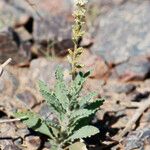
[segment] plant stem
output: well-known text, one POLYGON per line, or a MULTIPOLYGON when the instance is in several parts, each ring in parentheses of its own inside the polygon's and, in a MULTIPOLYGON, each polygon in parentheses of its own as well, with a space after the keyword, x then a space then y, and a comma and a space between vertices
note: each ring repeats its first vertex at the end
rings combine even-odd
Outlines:
POLYGON ((75 58, 76 60, 75 56, 77 49, 77 44, 74 40, 74 48, 72 60, 72 72, 71 70, 72 74, 72 80, 74 80, 76 75, 76 71, 75 62, 75 58))

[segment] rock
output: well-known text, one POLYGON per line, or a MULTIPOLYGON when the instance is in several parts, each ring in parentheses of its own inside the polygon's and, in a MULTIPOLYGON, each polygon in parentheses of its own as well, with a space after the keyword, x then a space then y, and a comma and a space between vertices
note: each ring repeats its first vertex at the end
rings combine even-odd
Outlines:
POLYGON ((41 17, 34 17, 33 30, 33 37, 35 41, 39 43, 43 42, 47 42, 47 47, 52 55, 52 53, 54 53, 56 55, 62 56, 66 55, 68 47, 69 48, 73 48, 72 35, 72 28, 73 20, 71 15, 72 13, 72 6, 73 6, 71 2, 67 0, 62 0, 61 2, 58 0, 54 0, 48 1, 50 0, 45 0, 45 2, 39 2, 37 11, 38 11, 41 17), (51 49, 54 49, 53 52, 52 51, 51 53, 51 49), (61 6, 61 7, 58 6, 62 5, 61 6))
POLYGON ((36 105, 34 104, 37 104, 37 101, 35 97, 30 91, 26 90, 25 91, 21 93, 17 93, 16 96, 20 101, 30 108, 31 108, 36 105))
POLYGON ((85 51, 83 54, 83 55, 80 60, 81 60, 81 64, 84 64, 85 65, 83 69, 86 71, 90 70, 91 68, 92 70, 92 74, 89 76, 92 78, 98 79, 103 78, 108 74, 109 70, 109 69, 106 63, 103 58, 100 57, 96 55, 92 54, 88 51, 85 51))
POLYGON ((49 16, 49 14, 48 14, 43 18, 47 18, 47 19, 40 21, 42 20, 38 19, 34 22, 34 26, 33 29, 34 27, 33 35, 35 40, 40 42, 41 41, 47 41, 51 40, 56 42, 59 41, 57 42, 62 42, 64 40, 71 39, 71 31, 72 33, 71 27, 71 23, 69 23, 63 15, 57 16, 49 16))
POLYGON ((31 62, 30 66, 29 75, 31 80, 30 81, 31 84, 32 82, 35 87, 38 80, 41 80, 43 81, 49 85, 52 89, 55 81, 55 72, 56 68, 58 65, 62 67, 63 67, 64 71, 64 72, 68 70, 69 66, 68 62, 63 61, 59 60, 48 60, 45 58, 40 58, 36 59, 32 61, 31 62))
POLYGON ((0 12, 1 10, 0 16, 1 20, 0 21, 0 29, 3 29, 5 27, 11 27, 15 25, 15 21, 16 23, 22 15, 23 15, 25 14, 21 11, 14 8, 16 7, 12 7, 11 5, 8 5, 8 1, 9 3, 10 1, 1 0, 0 3, 0 12))
MULTIPOLYGON (((27 127, 23 124, 24 125, 17 125, 18 129, 17 130, 17 134, 20 135, 21 138, 23 139, 30 134, 30 132, 28 128, 25 128, 27 127)), ((22 123, 21 122, 21 124, 22 124, 22 123)))
POLYGON ((10 139, 13 138, 11 139, 15 138, 14 139, 19 137, 20 136, 16 134, 16 130, 17 130, 16 126, 12 123, 8 124, 4 123, 0 125, 0 137, 4 139, 5 141, 8 137, 10 139))
POLYGON ((129 94, 127 99, 131 101, 140 102, 149 97, 150 93, 149 91, 146 91, 142 93, 137 91, 134 92, 130 94, 129 94))
POLYGON ((20 137, 14 140, 14 144, 17 146, 21 146, 23 143, 23 139, 20 137))
MULTIPOLYGON (((72 27, 73 19, 72 15, 73 5, 71 1, 66 0, 62 0, 61 2, 58 0, 50 0, 52 1, 46 0, 40 1, 32 0, 32 5, 30 2, 24 1, 15 0, 13 1, 7 1, 3 0, 0 4, 0 10, 4 11, 4 18, 8 18, 6 14, 8 13, 13 14, 11 20, 12 18, 13 23, 8 23, 4 26, 13 26, 17 28, 22 28, 17 31, 17 32, 21 33, 19 34, 22 38, 22 32, 24 36, 22 39, 25 40, 30 39, 32 33, 33 38, 36 43, 47 42, 49 49, 49 41, 53 43, 55 43, 56 53, 61 50, 66 52, 66 49, 71 48, 72 48, 72 27), (25 28, 24 32, 22 29, 24 29, 25 28), (33 5, 35 6, 33 9, 33 5), (2 9, 5 8, 6 10, 2 9)), ((62 53, 58 55, 64 55, 64 52, 59 52, 62 53)))
POLYGON ((13 144, 8 144, 10 145, 6 145, 3 150, 22 150, 20 148, 13 144))
POLYGON ((14 139, 18 139, 19 137, 20 136, 16 134, 17 129, 15 125, 12 123, 6 124, 8 123, 2 123, 4 124, 0 124, 0 140, 1 138, 0 143, 0 147, 4 150, 4 149, 7 150, 20 150, 20 148, 15 145, 13 141, 14 139))
POLYGON ((133 58, 131 59, 127 62, 117 66, 116 69, 117 74, 118 74, 121 79, 121 80, 125 81, 134 80, 143 80, 149 77, 150 73, 150 61, 146 59, 136 58, 135 59, 133 58))
POLYGON ((130 58, 132 58, 135 56, 140 56, 142 55, 147 57, 150 56, 150 52, 149 50, 150 46, 149 42, 150 43, 149 39, 150 35, 149 31, 150 21, 149 9, 150 9, 149 1, 136 2, 132 2, 130 1, 119 7, 115 7, 112 11, 102 16, 100 16, 99 21, 99 29, 95 38, 95 42, 92 48, 90 49, 93 51, 97 54, 104 57, 107 62, 111 64, 115 64, 122 63, 130 58), (144 23, 144 27, 143 29, 143 25, 144 23))
POLYGON ((9 96, 13 96, 18 88, 19 86, 19 81, 15 75, 8 71, 4 70, 4 71, 0 79, 1 94, 3 94, 9 96))
POLYGON ((123 93, 128 94, 135 90, 136 86, 132 84, 128 83, 126 84, 118 82, 111 82, 105 86, 105 91, 107 91, 117 93, 123 93))
POLYGON ((27 55, 26 53, 29 52, 30 47, 27 48, 27 45, 25 48, 25 44, 22 43, 21 39, 16 31, 12 28, 5 28, 5 29, 0 31, 0 63, 2 63, 8 59, 8 58, 12 58, 12 63, 10 64, 15 64, 23 62, 29 59, 27 56, 30 54, 27 55), (24 51, 24 55, 23 53, 24 51))
POLYGON ((33 0, 32 3, 33 4, 36 6, 36 12, 30 5, 30 4, 25 1, 14 0, 13 2, 9 1, 8 5, 12 6, 15 10, 16 7, 22 9, 22 13, 23 12, 30 15, 30 16, 34 18, 33 29, 33 35, 35 40, 40 41, 46 40, 46 41, 50 40, 54 40, 56 38, 60 41, 63 39, 70 39, 71 37, 71 27, 72 21, 70 20, 69 19, 70 14, 72 14, 72 5, 71 1, 66 0, 62 0, 61 2, 58 0, 50 0, 52 1, 47 0, 39 1, 33 0))
POLYGON ((16 27, 15 32, 17 32, 17 33, 22 41, 27 41, 32 40, 32 35, 22 26, 17 28, 16 27))
POLYGON ((27 145, 28 149, 39 149, 41 145, 41 141, 39 136, 34 136, 30 135, 32 136, 27 136, 25 139, 26 147, 27 145))
MULTIPOLYGON (((123 145, 124 143, 125 150, 130 150, 137 149, 141 150, 144 149, 145 145, 145 142, 150 140, 150 128, 146 127, 143 127, 145 128, 135 131, 131 132, 124 140, 123 145)), ((149 143, 150 145, 150 142, 149 143)))
POLYGON ((2 64, 5 60, 6 62, 6 59, 10 58, 14 59, 15 55, 16 54, 18 53, 20 42, 20 40, 18 36, 14 31, 12 28, 7 28, 9 29, 6 29, 0 32, 0 60, 2 64))

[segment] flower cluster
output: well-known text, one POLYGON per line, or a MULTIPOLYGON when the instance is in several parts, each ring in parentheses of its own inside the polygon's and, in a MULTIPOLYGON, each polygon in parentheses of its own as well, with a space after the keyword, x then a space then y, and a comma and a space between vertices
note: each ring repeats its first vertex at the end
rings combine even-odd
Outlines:
POLYGON ((84 29, 85 20, 86 10, 86 5, 88 1, 86 0, 76 0, 75 2, 75 6, 76 6, 75 10, 73 14, 75 20, 72 30, 72 39, 74 43, 74 50, 70 50, 69 48, 69 54, 68 59, 72 67, 71 70, 72 77, 74 78, 76 74, 78 69, 83 67, 83 65, 78 63, 78 60, 81 55, 82 54, 84 49, 82 47, 78 47, 79 40, 81 39, 85 32, 84 29))

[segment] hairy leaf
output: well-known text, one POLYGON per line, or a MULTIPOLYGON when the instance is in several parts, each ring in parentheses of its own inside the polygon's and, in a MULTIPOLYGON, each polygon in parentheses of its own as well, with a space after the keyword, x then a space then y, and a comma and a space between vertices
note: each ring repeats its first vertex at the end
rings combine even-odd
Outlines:
POLYGON ((15 116, 19 118, 26 117, 25 119, 21 119, 21 121, 27 125, 27 126, 35 131, 37 131, 50 137, 50 138, 54 138, 53 137, 49 129, 49 128, 38 115, 32 112, 28 111, 26 112, 19 112, 15 113, 15 116))
POLYGON ((72 83, 71 88, 69 93, 73 98, 74 101, 76 97, 78 97, 79 94, 82 88, 85 81, 89 75, 90 73, 90 71, 84 74, 81 72, 78 73, 75 79, 72 83))
POLYGON ((68 91, 66 86, 66 82, 65 84, 63 77, 63 73, 62 68, 58 67, 55 74, 56 78, 55 90, 55 94, 57 98, 59 101, 59 102, 62 106, 65 111, 67 107, 68 109, 69 104, 69 100, 67 94, 68 96, 68 91))
POLYGON ((96 111, 85 109, 78 109, 80 110, 73 111, 71 117, 71 118, 77 120, 75 119, 82 118, 86 117, 94 113, 96 111))
POLYGON ((63 111, 62 105, 61 104, 54 94, 50 92, 48 88, 43 81, 39 81, 39 88, 42 95, 46 101, 52 109, 51 111, 53 111, 53 113, 57 115, 59 118, 60 116, 60 115, 63 111))
POLYGON ((72 135, 68 138, 72 141, 73 141, 77 139, 89 137, 98 133, 99 133, 99 132, 98 128, 97 128, 93 126, 85 126, 83 127, 78 130, 72 135))
POLYGON ((91 99, 92 99, 96 96, 98 95, 94 92, 91 93, 81 98, 80 99, 78 103, 79 103, 80 109, 82 107, 91 101, 91 99))
POLYGON ((90 122, 86 120, 90 120, 86 118, 88 118, 94 114, 95 112, 95 110, 91 110, 83 109, 80 110, 74 111, 71 116, 70 123, 69 132, 68 130, 69 134, 70 134, 77 129, 83 126, 84 126, 85 121, 86 121, 86 123, 90 122), (84 120, 84 121, 80 121, 83 120, 84 120))
POLYGON ((91 110, 95 110, 99 109, 102 104, 103 104, 104 100, 102 99, 98 99, 93 102, 89 103, 85 106, 86 109, 91 110))

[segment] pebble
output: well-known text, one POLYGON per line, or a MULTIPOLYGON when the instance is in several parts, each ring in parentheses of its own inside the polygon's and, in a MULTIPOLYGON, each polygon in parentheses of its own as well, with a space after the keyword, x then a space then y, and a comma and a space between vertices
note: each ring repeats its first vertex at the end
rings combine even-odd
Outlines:
POLYGON ((39 149, 41 145, 41 140, 39 136, 34 136, 30 135, 32 136, 27 136, 25 139, 26 147, 27 145, 28 149, 39 149))
POLYGON ((35 97, 30 91, 26 90, 21 93, 17 93, 16 96, 18 100, 19 98, 19 100, 30 108, 31 108, 36 105, 34 104, 37 104, 37 101, 35 97))
POLYGON ((129 134, 124 140, 123 142, 125 149, 126 150, 130 150, 137 149, 141 150, 144 149, 144 145, 145 147, 144 143, 145 141, 150 140, 150 128, 146 127, 142 128, 144 129, 141 129, 134 131, 130 133, 129 134))

